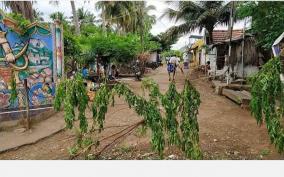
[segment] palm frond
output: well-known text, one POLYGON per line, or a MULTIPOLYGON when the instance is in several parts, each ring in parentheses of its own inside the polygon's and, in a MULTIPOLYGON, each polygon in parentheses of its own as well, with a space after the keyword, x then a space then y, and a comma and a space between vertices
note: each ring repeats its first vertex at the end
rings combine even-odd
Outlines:
POLYGON ((164 12, 159 18, 160 19, 165 18, 163 17, 167 17, 171 20, 173 20, 177 21, 177 15, 178 17, 180 12, 177 10, 175 10, 171 8, 167 8, 164 12))
POLYGON ((145 10, 146 11, 148 12, 152 10, 156 10, 156 7, 152 5, 150 5, 146 7, 145 10))
POLYGON ((171 36, 172 35, 183 35, 193 31, 198 28, 199 28, 199 24, 195 21, 190 21, 192 22, 187 22, 177 26, 174 26, 170 28, 166 31, 167 35, 171 36))

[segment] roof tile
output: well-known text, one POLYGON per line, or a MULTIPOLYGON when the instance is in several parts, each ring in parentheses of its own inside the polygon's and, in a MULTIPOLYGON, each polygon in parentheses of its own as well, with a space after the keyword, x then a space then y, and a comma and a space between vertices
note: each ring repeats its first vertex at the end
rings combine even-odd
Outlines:
MULTIPOLYGON (((213 43, 216 43, 225 42, 225 40, 229 39, 229 34, 228 30, 214 30, 213 33, 213 43)), ((233 30, 232 33, 232 39, 241 37, 243 34, 243 30, 233 30)))

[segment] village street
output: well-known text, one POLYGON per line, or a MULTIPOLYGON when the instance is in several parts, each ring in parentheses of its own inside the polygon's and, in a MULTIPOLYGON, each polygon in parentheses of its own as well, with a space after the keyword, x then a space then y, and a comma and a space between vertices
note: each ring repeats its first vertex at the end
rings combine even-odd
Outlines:
MULTIPOLYGON (((198 119, 200 130, 200 142, 203 154, 205 159, 284 159, 283 155, 278 154, 274 147, 270 143, 265 126, 258 127, 254 118, 251 116, 249 111, 241 109, 241 107, 230 100, 214 93, 210 82, 204 79, 196 79, 203 74, 196 72, 190 74, 190 79, 201 95, 201 105, 199 109, 199 114, 198 119)), ((34 144, 21 147, 15 150, 8 151, 0 154, 0 159, 69 159, 68 148, 75 144, 75 138, 73 130, 64 130, 50 137, 44 139, 34 144)), ((145 135, 141 135, 138 129, 113 148, 109 151, 105 151, 102 155, 104 159, 153 159, 156 157, 150 149, 149 132, 145 135)), ((141 119, 133 110, 129 109, 127 104, 121 99, 116 98, 116 107, 110 107, 106 119, 106 129, 101 133, 101 137, 105 137, 123 129, 123 125, 134 123, 141 119), (119 125, 122 127, 112 127, 119 125)), ((151 72, 148 76, 154 79, 159 85, 161 91, 165 92, 169 83, 165 65, 151 72)), ((166 149, 165 158, 178 159, 184 159, 179 151, 174 148, 166 149)), ((141 86, 141 82, 127 80, 131 88, 138 94, 142 94, 141 86)), ((179 91, 183 88, 184 76, 179 70, 177 74, 176 85, 179 91)), ((61 113, 55 115, 59 119, 64 119, 61 113)), ((51 121, 46 126, 53 126, 51 121)), ((87 116, 91 117, 90 111, 87 116)), ((101 142, 102 145, 107 142, 101 142)))

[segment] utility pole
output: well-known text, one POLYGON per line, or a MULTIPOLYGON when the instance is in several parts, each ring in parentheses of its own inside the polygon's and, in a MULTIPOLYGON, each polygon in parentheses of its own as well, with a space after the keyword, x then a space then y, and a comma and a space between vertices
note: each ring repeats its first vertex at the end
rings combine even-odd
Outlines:
POLYGON ((242 79, 244 79, 244 49, 245 39, 245 35, 246 21, 246 17, 244 20, 243 34, 242 38, 243 36, 242 45, 242 79))

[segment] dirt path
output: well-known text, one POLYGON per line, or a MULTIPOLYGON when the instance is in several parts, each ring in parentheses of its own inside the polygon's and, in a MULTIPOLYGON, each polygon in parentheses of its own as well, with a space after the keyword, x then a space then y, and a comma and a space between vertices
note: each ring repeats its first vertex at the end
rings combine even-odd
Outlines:
MULTIPOLYGON (((194 80, 193 83, 200 93, 202 102, 199 111, 200 140, 201 146, 205 159, 284 159, 284 155, 279 155, 269 141, 265 127, 258 127, 255 120, 248 111, 242 109, 237 105, 226 98, 214 94, 209 82, 204 80, 194 80)), ((68 149, 74 142, 74 131, 66 130, 32 145, 25 146, 18 149, 0 154, 0 159, 69 159, 68 149)), ((121 159, 150 159, 155 158, 155 154, 151 153, 149 141, 149 135, 143 136, 139 136, 139 130, 126 138, 112 150, 105 153, 104 158, 121 159)), ((131 124, 142 119, 137 116, 135 112, 129 108, 122 99, 117 99, 115 107, 110 107, 107 116, 105 127, 116 125, 122 125, 131 124)), ((162 91, 166 91, 169 82, 165 68, 159 68, 150 75, 159 85, 162 91)), ((140 82, 132 81, 127 81, 134 91, 141 95, 140 82)), ((166 149, 166 157, 172 154, 179 159, 183 159, 182 155, 174 148, 166 149)), ((177 87, 180 91, 183 87, 184 76, 178 71, 176 82, 177 87)), ((105 129, 101 135, 103 137, 107 136, 122 129, 122 127, 105 129)), ((190 77, 197 77, 196 73, 190 77)), ((87 114, 90 116, 90 112, 87 114)))
POLYGON ((218 159, 284 159, 284 156, 279 155, 273 146, 270 142, 265 125, 261 127, 257 126, 256 121, 251 115, 249 111, 242 109, 241 107, 225 97, 214 94, 213 89, 209 87, 209 81, 197 80, 193 82, 197 89, 200 93, 202 102, 199 111, 200 138, 202 149, 205 153, 209 153, 207 158, 218 159))

